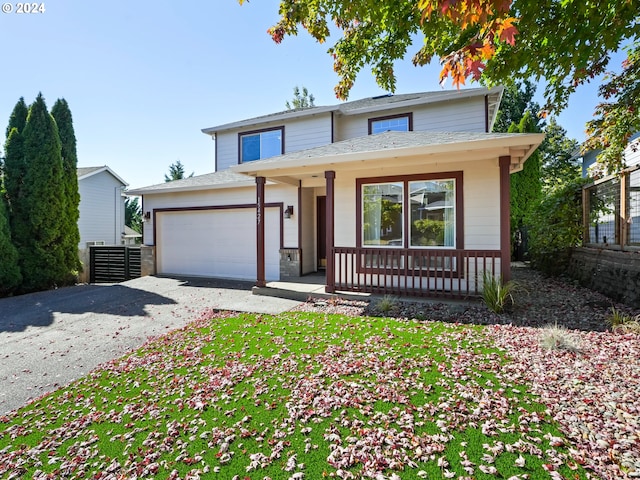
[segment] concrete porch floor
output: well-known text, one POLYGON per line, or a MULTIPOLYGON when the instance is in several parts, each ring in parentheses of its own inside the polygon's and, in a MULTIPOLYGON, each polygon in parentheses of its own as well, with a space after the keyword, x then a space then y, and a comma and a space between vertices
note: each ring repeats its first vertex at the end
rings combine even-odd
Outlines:
POLYGON ((376 296, 369 293, 360 293, 341 291, 337 291, 334 293, 325 293, 325 286, 326 277, 324 272, 317 272, 298 277, 292 277, 285 281, 275 281, 267 282, 265 287, 253 286, 252 293, 256 295, 270 296, 300 301, 307 301, 310 297, 317 298, 329 298, 338 297, 351 300, 369 301, 376 296))
MULTIPOLYGON (((337 297, 348 300, 374 302, 385 296, 380 294, 339 291, 332 293, 325 293, 325 282, 326 278, 324 272, 319 272, 297 277, 293 277, 285 281, 268 281, 265 287, 252 286, 252 294, 257 295, 268 296, 304 302, 310 298, 329 299, 337 297)), ((401 301, 430 304, 444 304, 460 308, 479 305, 482 301, 478 298, 457 299, 437 297, 411 297, 393 296, 401 301)))

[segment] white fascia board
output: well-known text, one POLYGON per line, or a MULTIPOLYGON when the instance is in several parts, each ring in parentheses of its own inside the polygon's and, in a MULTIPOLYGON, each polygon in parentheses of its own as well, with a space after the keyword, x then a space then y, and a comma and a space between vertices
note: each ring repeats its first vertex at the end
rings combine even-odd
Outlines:
POLYGON ((213 127, 201 129, 203 133, 213 136, 216 132, 221 132, 249 127, 281 122, 294 119, 313 116, 338 110, 339 106, 331 106, 315 107, 306 109, 302 109, 289 112, 285 111, 280 114, 276 114, 263 116, 225 124, 213 127))
POLYGON ((253 162, 237 165, 230 167, 231 171, 253 175, 259 173, 279 170, 327 165, 335 165, 352 162, 371 160, 380 160, 386 158, 397 158, 421 155, 431 155, 464 151, 483 150, 503 147, 508 148, 521 147, 525 148, 526 152, 522 160, 524 162, 544 139, 545 134, 520 134, 512 136, 460 142, 445 143, 395 148, 389 148, 374 150, 342 153, 316 157, 298 158, 287 160, 274 160, 267 163, 253 162))
POLYGON ((191 185, 179 187, 171 187, 159 189, 150 189, 144 188, 129 190, 124 193, 129 196, 156 195, 170 193, 189 192, 224 189, 246 187, 251 186, 255 186, 255 181, 252 177, 248 177, 248 181, 218 184, 202 185, 191 185))
POLYGON ((107 166, 104 166, 100 168, 79 177, 78 176, 78 180, 80 180, 85 179, 102 172, 106 171, 109 173, 125 187, 129 186, 129 184, 125 181, 123 179, 107 166))
POLYGON ((503 86, 498 86, 490 89, 480 88, 452 90, 433 98, 425 97, 420 97, 400 102, 389 103, 381 105, 369 106, 356 109, 343 110, 339 109, 340 114, 346 116, 357 115, 369 113, 379 112, 383 111, 436 103, 447 102, 453 100, 462 99, 490 95, 498 93, 502 96, 503 86))

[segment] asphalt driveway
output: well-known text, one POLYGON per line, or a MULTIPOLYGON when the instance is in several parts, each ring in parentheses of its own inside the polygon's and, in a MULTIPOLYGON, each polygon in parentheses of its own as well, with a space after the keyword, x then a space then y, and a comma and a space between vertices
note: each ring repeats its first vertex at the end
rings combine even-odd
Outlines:
POLYGON ((245 282, 187 278, 144 277, 119 284, 107 285, 82 285, 9 298, 0 299, 0 415, 18 408, 31 400, 80 378, 99 365, 138 347, 151 338, 183 326, 209 308, 273 314, 291 309, 300 302, 279 298, 251 295, 252 283, 245 282))

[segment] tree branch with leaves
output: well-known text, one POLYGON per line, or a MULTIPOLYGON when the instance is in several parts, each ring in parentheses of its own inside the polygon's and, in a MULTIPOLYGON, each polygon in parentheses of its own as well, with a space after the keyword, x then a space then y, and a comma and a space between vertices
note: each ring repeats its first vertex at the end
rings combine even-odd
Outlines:
MULTIPOLYGON (((569 97, 578 87, 606 71, 611 54, 626 44, 631 44, 628 61, 635 65, 639 47, 640 25, 636 0, 608 0, 604 3, 590 0, 465 0, 280 0, 280 20, 267 31, 276 43, 281 43, 286 36, 297 35, 301 27, 320 43, 328 41, 332 22, 342 35, 328 50, 334 61, 334 69, 338 76, 335 92, 338 98, 346 100, 360 70, 369 65, 379 86, 386 91, 396 91, 395 61, 403 59, 419 37, 423 43, 413 54, 413 63, 418 67, 438 58, 442 66, 440 77, 441 83, 450 78, 454 86, 459 87, 469 78, 490 86, 497 84, 510 84, 517 80, 530 79, 546 81, 544 111, 554 115, 566 108, 569 97)), ((616 90, 633 93, 637 87, 637 76, 624 73, 616 90)), ((607 149, 620 146, 628 132, 620 135, 609 136, 602 144, 607 149)), ((637 113, 640 96, 628 95, 629 100, 637 113)), ((612 107, 613 117, 623 114, 617 107, 612 107)), ((624 105, 622 96, 617 95, 615 104, 624 105)))

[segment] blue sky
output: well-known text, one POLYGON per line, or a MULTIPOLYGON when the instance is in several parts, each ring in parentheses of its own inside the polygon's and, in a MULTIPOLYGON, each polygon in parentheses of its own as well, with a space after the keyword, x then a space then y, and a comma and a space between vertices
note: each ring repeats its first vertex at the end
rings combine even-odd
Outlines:
MULTIPOLYGON (((10 113, 21 95, 29 105, 41 91, 50 108, 57 98, 65 97, 72 111, 78 144, 79 166, 107 165, 135 188, 163 182, 169 166, 179 159, 188 173, 203 174, 214 170, 214 142, 200 129, 233 121, 283 110, 296 85, 305 86, 315 97, 316 105, 337 104, 333 89, 337 80, 325 45, 316 44, 304 31, 276 46, 265 31, 277 21, 278 0, 255 0, 240 7, 236 0, 205 0, 194 2, 155 0, 52 0, 44 3, 46 12, 36 14, 0 13, 0 44, 2 48, 2 79, 0 85, 0 129, 2 141, 10 113)), ((568 110, 559 117, 559 122, 573 139, 584 140, 584 124, 591 116, 596 99, 596 85, 581 88, 571 99, 568 110)), ((408 60, 397 65, 397 93, 438 90, 438 65, 416 68, 408 60)), ((361 73, 349 97, 353 100, 382 93, 368 70, 361 73)), ((619 66, 619 57, 611 66, 619 66)))

